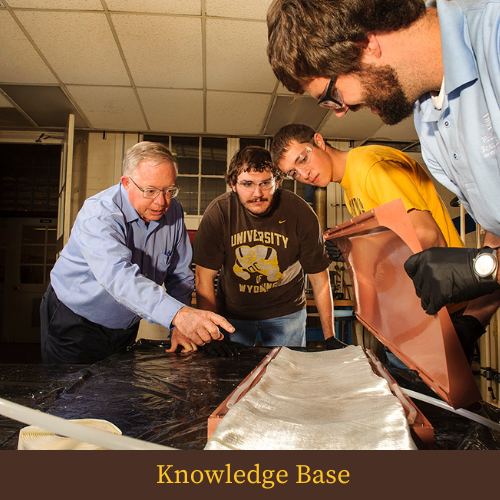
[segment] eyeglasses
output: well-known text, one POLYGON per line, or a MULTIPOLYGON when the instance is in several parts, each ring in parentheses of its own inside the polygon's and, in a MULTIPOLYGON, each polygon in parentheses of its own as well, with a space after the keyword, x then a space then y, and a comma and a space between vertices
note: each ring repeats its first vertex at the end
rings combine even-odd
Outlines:
POLYGON ((236 180, 237 184, 244 190, 249 192, 253 192, 258 187, 264 191, 270 190, 275 184, 275 177, 259 182, 248 181, 246 180, 236 180))
POLYGON ((308 145, 304 149, 296 159, 294 163, 294 167, 286 173, 287 177, 293 180, 297 180, 301 177, 300 170, 308 166, 310 163, 312 157, 313 149, 312 145, 315 143, 313 138, 308 145))
POLYGON ((133 184, 142 192, 142 196, 147 199, 155 199, 162 191, 165 198, 168 199, 174 198, 178 195, 179 191, 179 186, 170 186, 162 190, 155 188, 150 188, 142 189, 135 183, 131 177, 129 177, 133 184))
POLYGON ((335 86, 336 78, 332 77, 327 88, 323 94, 318 98, 318 105, 325 108, 330 109, 338 110, 344 108, 344 99, 342 94, 335 86))

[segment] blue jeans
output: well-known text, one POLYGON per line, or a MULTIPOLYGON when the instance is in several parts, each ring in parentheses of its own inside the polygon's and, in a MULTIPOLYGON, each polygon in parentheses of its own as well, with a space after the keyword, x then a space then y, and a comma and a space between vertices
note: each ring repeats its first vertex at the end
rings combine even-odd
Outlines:
POLYGON ((243 345, 248 346, 254 346, 259 330, 260 332, 263 346, 298 346, 302 347, 306 346, 306 321, 307 315, 306 308, 302 310, 292 314, 264 320, 253 320, 227 319, 230 324, 234 326, 235 332, 230 334, 230 339, 243 345))

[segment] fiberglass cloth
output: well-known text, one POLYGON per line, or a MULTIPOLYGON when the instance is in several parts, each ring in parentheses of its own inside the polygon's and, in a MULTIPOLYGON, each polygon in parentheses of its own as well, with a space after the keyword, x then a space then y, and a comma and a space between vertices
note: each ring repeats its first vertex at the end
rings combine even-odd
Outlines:
POLYGON ((281 450, 285 449, 306 450, 388 450, 417 449, 410 435, 410 431, 402 404, 391 392, 385 379, 374 374, 361 347, 349 346, 343 349, 315 352, 303 352, 282 348, 274 360, 268 364, 266 372, 258 383, 230 409, 218 425, 213 435, 206 445, 206 450, 281 450))

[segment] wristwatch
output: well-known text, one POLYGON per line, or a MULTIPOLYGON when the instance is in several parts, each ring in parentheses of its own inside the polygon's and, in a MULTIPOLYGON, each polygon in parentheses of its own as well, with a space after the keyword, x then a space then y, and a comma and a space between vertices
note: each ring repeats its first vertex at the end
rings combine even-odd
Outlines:
POLYGON ((473 266, 474 272, 479 281, 491 281, 496 282, 496 278, 498 267, 497 248, 483 247, 473 261, 473 266))

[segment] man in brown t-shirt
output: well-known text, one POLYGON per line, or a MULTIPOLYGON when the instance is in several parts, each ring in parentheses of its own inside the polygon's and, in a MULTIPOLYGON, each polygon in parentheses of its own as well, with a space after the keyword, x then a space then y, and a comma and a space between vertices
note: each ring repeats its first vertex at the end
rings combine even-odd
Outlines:
POLYGON ((290 191, 280 189, 282 174, 271 162, 270 153, 264 148, 251 146, 238 151, 232 159, 225 179, 231 190, 212 201, 205 212, 194 241, 194 261, 196 265, 196 287, 197 307, 223 315, 235 328, 235 332, 229 334, 230 340, 245 345, 253 345, 260 330, 263 346, 305 346, 306 304, 304 277, 305 272, 310 280, 328 349, 335 347, 333 304, 328 268, 330 261, 326 252, 321 228, 314 212, 304 200, 290 191), (214 281, 219 273, 217 287, 214 281))

